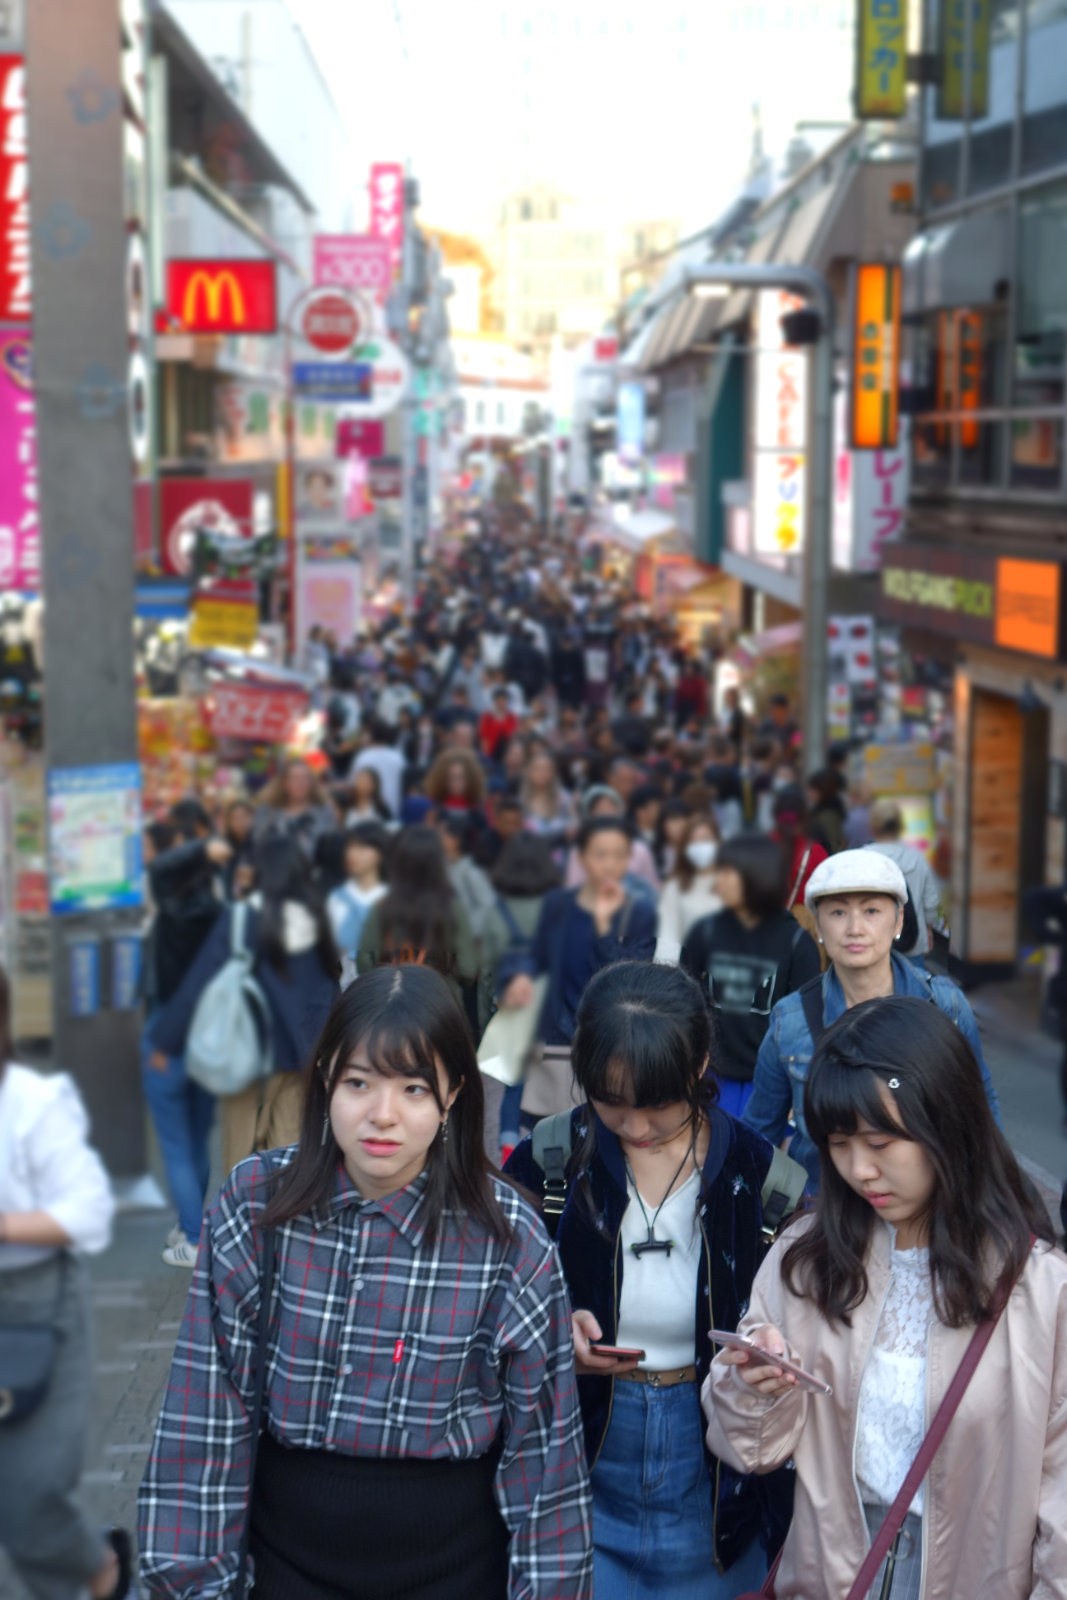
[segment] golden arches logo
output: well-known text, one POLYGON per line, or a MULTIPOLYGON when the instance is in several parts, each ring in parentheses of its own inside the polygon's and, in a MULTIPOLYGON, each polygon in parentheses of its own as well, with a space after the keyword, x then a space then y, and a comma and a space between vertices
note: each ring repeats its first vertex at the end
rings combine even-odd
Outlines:
POLYGON ((247 319, 245 298, 240 284, 232 271, 226 270, 212 274, 201 269, 191 276, 186 287, 182 308, 182 322, 188 327, 195 325, 198 305, 202 298, 207 326, 218 324, 222 319, 224 294, 228 294, 232 325, 242 326, 247 319))

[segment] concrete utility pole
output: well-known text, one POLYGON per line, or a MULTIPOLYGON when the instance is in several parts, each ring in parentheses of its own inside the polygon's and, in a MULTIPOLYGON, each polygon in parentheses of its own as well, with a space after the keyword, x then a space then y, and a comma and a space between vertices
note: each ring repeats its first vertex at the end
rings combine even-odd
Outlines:
POLYGON ((828 674, 828 589, 830 569, 833 466, 833 352, 835 305, 827 279, 811 268, 781 264, 711 263, 687 270, 685 282, 690 291, 706 286, 788 290, 806 297, 818 315, 819 329, 814 345, 812 381, 811 497, 803 576, 803 754, 808 772, 822 765, 826 755, 828 674))
MULTIPOLYGON (((133 513, 129 398, 130 312, 127 297, 127 229, 124 198, 124 122, 119 0, 33 0, 27 8, 28 121, 31 183, 35 394, 43 558, 46 753, 50 789, 65 788, 68 883, 86 886, 84 897, 72 891, 68 914, 53 916, 54 1039, 56 1063, 76 1075, 92 1116, 93 1137, 115 1177, 144 1172, 144 1114, 139 1071, 140 1018, 135 937, 140 924, 138 761, 133 660, 133 513), (98 807, 79 838, 70 821, 98 807), (124 844, 123 807, 130 824, 124 844)), ((59 875, 52 871, 53 904, 59 875)))

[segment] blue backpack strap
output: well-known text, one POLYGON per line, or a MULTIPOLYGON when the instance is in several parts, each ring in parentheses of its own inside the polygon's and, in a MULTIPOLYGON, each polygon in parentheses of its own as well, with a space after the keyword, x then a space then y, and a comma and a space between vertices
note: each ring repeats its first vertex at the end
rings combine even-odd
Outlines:
POLYGON ((531 942, 521 931, 513 913, 502 895, 498 894, 496 898, 497 909, 507 926, 511 940, 518 943, 527 943, 531 942))

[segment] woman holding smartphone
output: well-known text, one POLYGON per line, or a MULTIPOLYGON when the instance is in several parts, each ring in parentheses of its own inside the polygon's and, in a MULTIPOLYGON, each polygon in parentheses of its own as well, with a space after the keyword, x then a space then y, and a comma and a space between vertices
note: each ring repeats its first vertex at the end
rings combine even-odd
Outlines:
POLYGON ((140 1544, 146 1593, 177 1599, 238 1596, 243 1526, 248 1528, 257 1600, 591 1600, 591 1561, 588 1493, 575 1388, 569 1305, 556 1256, 531 1206, 489 1169, 483 1149, 481 1081, 467 1022, 444 977, 426 966, 381 967, 356 979, 336 1003, 307 1070, 300 1144, 244 1160, 227 1178, 205 1221, 199 1257, 140 1499, 140 1544), (265 1328, 265 1386, 257 1415, 256 1350, 265 1328))
POLYGON ((1063 1600, 1067 1593, 1067 1257, 1052 1247, 1053 1231, 992 1116, 972 1049, 962 1031, 936 1007, 918 998, 890 997, 858 1004, 825 1034, 811 1064, 805 1090, 805 1122, 822 1160, 823 1180, 815 1213, 797 1223, 776 1243, 759 1273, 740 1330, 766 1350, 789 1356, 833 1389, 832 1397, 808 1391, 789 1375, 735 1350, 718 1353, 703 1392, 710 1447, 738 1471, 768 1472, 794 1458, 797 1505, 776 1579, 776 1600, 845 1600, 978 1326, 997 1314, 999 1288, 1015 1285, 898 1537, 888 1590, 884 1566, 869 1593, 876 1600, 926 1600, 933 1596, 978 1600, 1063 1600))
MULTIPOLYGON (((704 1448, 697 1386, 711 1363, 711 1320, 732 1329, 747 1303, 761 1252, 761 1191, 774 1154, 768 1143, 718 1108, 716 1078, 708 1071, 711 1036, 707 1008, 698 985, 677 967, 622 961, 594 975, 579 1005, 572 1049, 575 1079, 586 1102, 570 1114, 566 1194, 555 1235, 574 1313, 574 1341, 594 1507, 595 1587, 596 1600, 727 1600, 762 1578, 768 1564, 758 1535, 778 1543, 788 1522, 790 1486, 786 1478, 770 1485, 743 1479, 704 1448), (596 1353, 597 1342, 640 1352, 621 1358, 596 1353)), ((534 1133, 513 1152, 506 1170, 530 1190, 550 1196, 534 1133)), ((560 1211, 557 1189, 547 1211, 560 1211)))

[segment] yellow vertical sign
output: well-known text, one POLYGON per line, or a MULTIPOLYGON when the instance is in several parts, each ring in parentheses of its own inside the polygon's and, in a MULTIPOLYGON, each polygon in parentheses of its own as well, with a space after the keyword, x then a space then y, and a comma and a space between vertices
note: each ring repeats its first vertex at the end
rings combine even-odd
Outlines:
POLYGON ((854 449, 893 449, 898 443, 899 405, 899 360, 901 267, 877 263, 860 265, 856 268, 853 335, 851 444, 854 449))
POLYGON ((855 107, 857 117, 861 119, 899 118, 904 114, 906 103, 908 0, 857 0, 855 107))
POLYGON ((942 0, 940 50, 942 69, 941 86, 936 114, 940 120, 958 120, 964 117, 968 109, 972 120, 987 116, 989 95, 991 0, 942 0), (970 16, 970 94, 967 98, 967 26, 968 12, 970 16))

